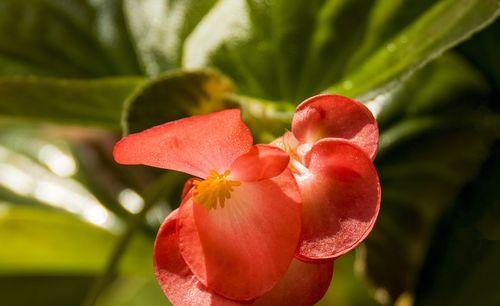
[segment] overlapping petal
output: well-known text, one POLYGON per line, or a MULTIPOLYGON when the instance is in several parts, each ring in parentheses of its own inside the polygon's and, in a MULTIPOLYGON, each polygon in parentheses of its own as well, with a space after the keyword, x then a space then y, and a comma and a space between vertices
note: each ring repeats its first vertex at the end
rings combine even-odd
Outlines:
POLYGON ((231 172, 230 178, 239 181, 257 181, 272 178, 282 173, 289 163, 289 155, 284 151, 276 147, 269 145, 255 145, 250 150, 250 151, 236 159, 230 168, 231 172))
POLYGON ((309 172, 296 176, 302 196, 302 220, 303 226, 300 245, 297 256, 304 260, 312 260, 334 258, 340 256, 358 245, 368 234, 371 230, 377 217, 380 205, 380 187, 377 173, 368 155, 358 147, 345 140, 328 138, 319 141, 315 144, 307 156, 306 165, 309 172))
POLYGON ((367 107, 356 101, 342 96, 325 94, 315 96, 308 99, 301 103, 297 108, 292 121, 292 133, 302 142, 314 143, 320 139, 330 137, 346 139, 361 147, 373 160, 378 150, 378 127, 375 119, 367 107))
POLYGON ((178 243, 178 236, 176 230, 178 211, 176 210, 169 215, 162 225, 158 233, 154 250, 154 258, 155 272, 158 283, 167 297, 173 305, 180 306, 204 305, 211 306, 239 306, 243 304, 226 299, 213 293, 197 280, 183 259, 179 250, 178 243))
POLYGON ((273 289, 255 301, 252 305, 259 306, 308 306, 313 305, 319 301, 324 295, 328 289, 333 275, 333 260, 319 263, 307 263, 294 259, 287 273, 273 289))
POLYGON ((193 184, 200 179, 198 179, 193 177, 190 178, 185 181, 181 195, 181 199, 184 199, 186 195, 188 195, 192 188, 196 185, 193 184))
POLYGON ((213 292, 201 283, 193 274, 182 257, 178 245, 178 235, 176 229, 178 214, 177 210, 169 215, 160 228, 155 242, 154 257, 155 273, 159 284, 165 294, 172 304, 179 306, 203 305, 212 306, 243 306, 247 305, 266 306, 294 305, 299 306, 313 305, 322 298, 329 286, 333 272, 333 260, 317 264, 302 262, 294 259, 285 275, 272 290, 260 297, 252 303, 239 302, 227 299, 213 292))
POLYGON ((283 276, 287 270, 293 257, 299 240, 301 224, 300 219, 300 197, 294 178, 287 168, 281 175, 270 179, 253 182, 245 182, 235 188, 223 209, 208 210, 203 205, 195 204, 189 194, 181 206, 178 225, 180 252, 191 270, 203 284, 218 294, 233 300, 252 300, 270 290, 283 276))
POLYGON ((252 136, 248 128, 241 119, 240 110, 232 109, 209 114, 190 117, 171 122, 125 137, 116 144, 113 153, 116 161, 123 164, 141 164, 185 172, 198 177, 205 178, 213 170, 221 173, 228 169, 235 159, 249 150, 253 142, 252 136))

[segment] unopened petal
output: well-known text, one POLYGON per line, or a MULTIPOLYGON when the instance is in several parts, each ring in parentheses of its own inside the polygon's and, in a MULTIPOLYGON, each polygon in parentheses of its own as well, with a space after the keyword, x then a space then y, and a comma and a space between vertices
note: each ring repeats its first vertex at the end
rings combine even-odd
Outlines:
POLYGON ((303 102, 298 106, 293 118, 292 125, 292 131, 297 138, 302 142, 308 142, 313 143, 323 138, 333 137, 345 139, 361 147, 373 160, 377 152, 379 137, 378 127, 375 118, 367 107, 360 103, 352 99, 337 95, 324 94, 315 96, 308 99, 303 102))

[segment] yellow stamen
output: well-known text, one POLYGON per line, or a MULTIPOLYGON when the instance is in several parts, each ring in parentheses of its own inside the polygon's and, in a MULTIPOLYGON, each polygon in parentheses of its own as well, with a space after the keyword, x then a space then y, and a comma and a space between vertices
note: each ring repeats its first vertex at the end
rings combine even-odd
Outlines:
POLYGON ((217 208, 218 204, 223 209, 225 202, 226 199, 230 199, 233 187, 240 186, 242 182, 229 180, 227 178, 230 173, 229 169, 222 174, 217 173, 216 171, 212 170, 209 175, 205 180, 199 181, 197 180, 192 183, 195 185, 194 190, 194 199, 195 203, 205 206, 208 210, 217 208))

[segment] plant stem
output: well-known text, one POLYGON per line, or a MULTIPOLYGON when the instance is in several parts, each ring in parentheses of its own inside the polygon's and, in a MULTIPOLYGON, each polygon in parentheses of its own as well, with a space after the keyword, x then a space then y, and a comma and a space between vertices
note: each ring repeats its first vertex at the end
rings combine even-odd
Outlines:
POLYGON ((94 306, 100 295, 105 291, 115 278, 117 275, 120 262, 134 235, 141 225, 147 213, 160 199, 171 195, 178 182, 185 177, 181 174, 174 172, 168 172, 155 182, 150 187, 144 194, 145 204, 142 210, 131 218, 125 230, 119 238, 114 249, 110 256, 105 269, 101 275, 96 279, 89 292, 82 306, 94 306))

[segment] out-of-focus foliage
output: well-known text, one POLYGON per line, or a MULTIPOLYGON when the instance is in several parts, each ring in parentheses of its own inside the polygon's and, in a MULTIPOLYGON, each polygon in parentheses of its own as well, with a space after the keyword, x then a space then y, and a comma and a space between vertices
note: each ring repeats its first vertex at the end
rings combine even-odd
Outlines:
POLYGON ((182 117, 186 114, 195 114, 206 113, 216 111, 233 106, 226 102, 225 96, 233 92, 233 86, 230 80, 215 71, 209 70, 201 70, 187 73, 180 70, 167 73, 151 82, 146 83, 144 87, 137 91, 138 95, 132 95, 124 109, 123 116, 123 129, 125 133, 131 133, 140 131, 166 122, 175 120, 182 117), (168 103, 157 103, 162 100, 170 102, 168 103))
MULTIPOLYGON (((9 305, 48 305, 65 305, 82 302, 96 275, 105 266, 107 258, 113 247, 113 241, 117 240, 117 235, 80 220, 69 214, 54 210, 40 207, 33 207, 2 203, 0 207, 0 239, 2 243, 2 249, 0 253, 0 292, 2 296, 2 303, 9 305), (29 296, 22 292, 30 292, 29 296)), ((149 238, 137 236, 123 259, 121 272, 125 275, 146 278, 150 275, 150 269, 152 253, 152 240, 149 238)))
POLYGON ((383 199, 380 217, 366 243, 354 253, 338 260, 331 289, 319 304, 348 306, 389 304, 414 305, 496 305, 499 301, 497 258, 498 254, 498 201, 494 197, 499 178, 494 143, 499 141, 499 30, 498 21, 452 51, 446 52, 492 23, 499 14, 499 0, 202 0, 0 0, 0 245, 0 295, 2 305, 89 305, 89 296, 98 291, 96 306, 166 305, 166 301, 153 278, 151 258, 152 240, 164 216, 178 204, 183 177, 162 177, 162 171, 137 167, 116 167, 110 151, 120 132, 129 133, 184 116, 239 106, 258 141, 269 141, 287 129, 296 104, 306 97, 322 92, 342 93, 365 102, 376 115, 381 129, 381 149, 376 162, 382 182, 383 199), (101 280, 114 281, 101 291, 101 280), (107 269, 116 261, 120 262, 117 271, 107 269), (112 254, 121 244, 125 254, 112 254), (112 272, 109 279, 100 277, 107 270, 112 272))
POLYGON ((127 29, 125 17, 122 12, 123 0, 99 0, 95 1, 87 0, 62 1, 58 0, 28 0, 24 1, 10 0, 1 0, 0 5, 0 75, 36 75, 73 78, 82 77, 86 78, 125 74, 135 75, 140 73, 139 65, 127 29))
POLYGON ((416 74, 395 97, 391 103, 403 105, 397 116, 381 135, 380 153, 376 162, 383 188, 383 205, 377 225, 367 241, 364 257, 366 271, 376 284, 388 292, 394 299, 406 291, 414 288, 437 220, 459 194, 462 187, 477 175, 477 170, 489 154, 492 143, 499 137, 497 128, 500 124, 499 116, 485 109, 476 109, 478 105, 477 101, 484 97, 487 85, 480 75, 459 58, 447 55, 440 58, 416 74), (389 266, 382 264, 390 261, 389 266), (451 91, 452 95, 443 95, 451 91), (404 102, 396 101, 404 98, 404 102))
POLYGON ((8 118, 49 121, 61 123, 81 124, 87 126, 102 126, 117 129, 121 119, 123 105, 129 94, 143 83, 143 79, 130 77, 88 80, 72 80, 30 77, 5 77, 0 79, 0 107, 2 111, 0 116, 8 118))
POLYGON ((466 188, 463 196, 458 202, 447 214, 440 223, 426 261, 425 266, 421 273, 421 280, 417 289, 415 305, 441 305, 445 304, 460 305, 470 305, 478 303, 482 305, 498 305, 500 301, 497 278, 500 272, 500 267, 496 264, 500 255, 500 232, 497 219, 500 217, 498 183, 500 179, 500 149, 498 145, 490 159, 485 163, 480 175, 477 180, 466 188))

